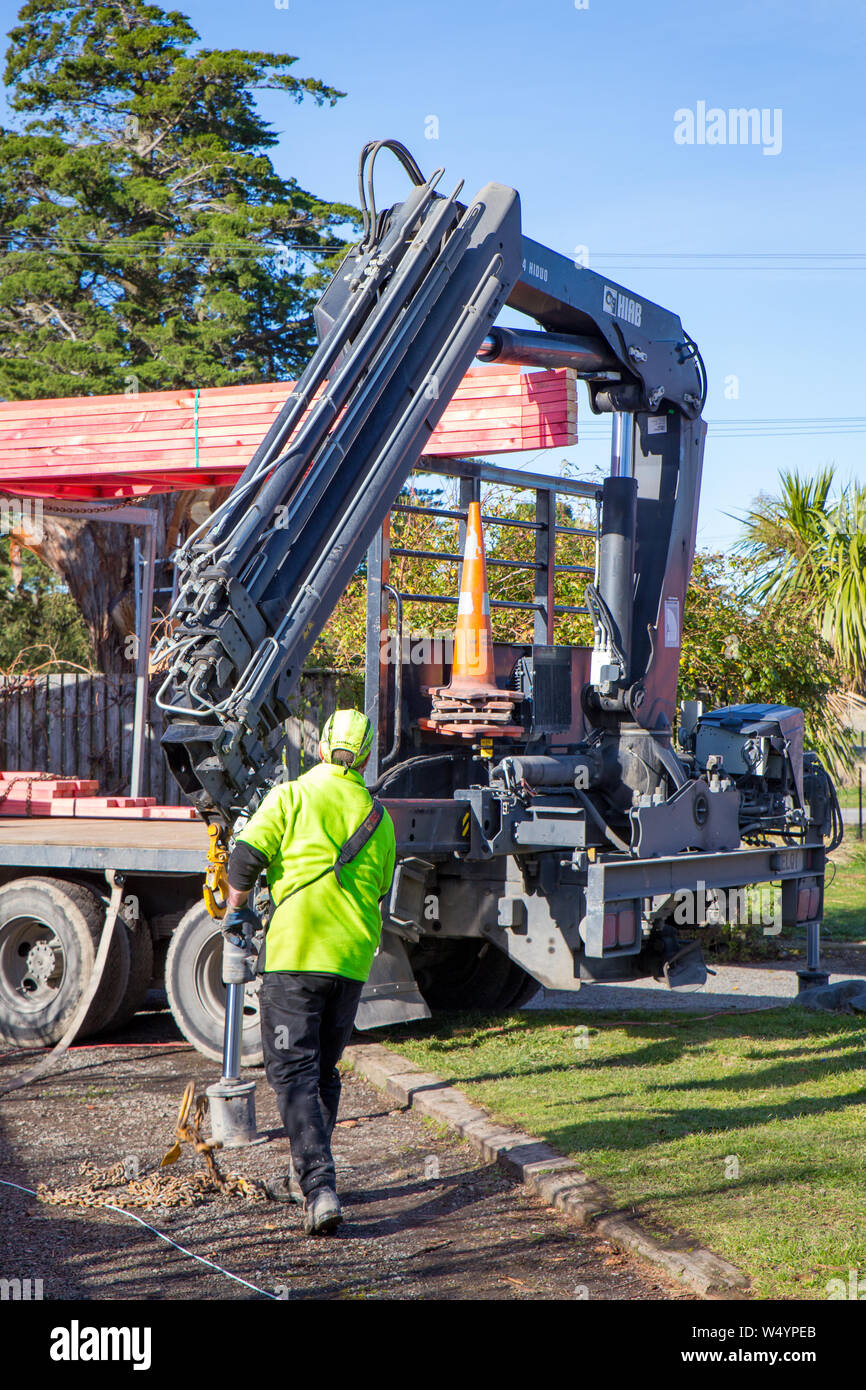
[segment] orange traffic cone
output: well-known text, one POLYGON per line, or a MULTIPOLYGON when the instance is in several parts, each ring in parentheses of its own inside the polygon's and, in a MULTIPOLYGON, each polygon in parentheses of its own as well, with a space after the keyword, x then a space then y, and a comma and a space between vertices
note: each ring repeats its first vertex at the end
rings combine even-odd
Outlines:
POLYGON ((418 720, 419 726, 432 732, 467 737, 494 735, 517 737, 524 733, 522 726, 512 724, 514 705, 523 698, 521 693, 500 688, 496 684, 493 641, 480 506, 476 500, 469 504, 457 619, 454 637, 454 652, 451 681, 448 685, 428 690, 432 697, 431 718, 418 720))
POLYGON ((498 695, 502 693, 496 685, 490 606, 486 572, 486 561, 479 503, 473 500, 469 505, 460 592, 454 640, 454 655, 451 680, 447 688, 449 692, 460 696, 498 695))

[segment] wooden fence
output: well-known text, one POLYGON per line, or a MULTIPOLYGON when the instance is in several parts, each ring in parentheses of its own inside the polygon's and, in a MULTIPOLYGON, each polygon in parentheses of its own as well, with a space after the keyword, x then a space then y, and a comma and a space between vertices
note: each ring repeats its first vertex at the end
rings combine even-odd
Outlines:
MULTIPOLYGON (((72 673, 29 677, 0 678, 0 771, 39 771, 97 779, 102 794, 128 794, 131 767, 135 684, 134 676, 109 676, 72 673)), ((361 694, 357 678, 328 670, 306 673, 295 698, 296 716, 286 724, 286 764, 289 777, 295 777, 318 758, 318 733, 322 723, 337 707, 358 702, 361 694)), ((178 805, 185 800, 168 770, 159 745, 164 725, 162 713, 151 703, 142 794, 155 797, 160 804, 178 805)))

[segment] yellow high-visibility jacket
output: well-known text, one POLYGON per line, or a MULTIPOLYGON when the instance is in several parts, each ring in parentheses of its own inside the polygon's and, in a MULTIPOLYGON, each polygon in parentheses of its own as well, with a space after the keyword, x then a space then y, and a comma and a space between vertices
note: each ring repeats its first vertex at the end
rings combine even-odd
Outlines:
POLYGON ((340 883, 332 871, 309 883, 335 862, 342 847, 371 811, 371 797, 359 772, 322 762, 294 781, 280 785, 269 792, 237 838, 268 858, 266 877, 276 906, 267 931, 264 970, 320 972, 366 982, 381 935, 381 898, 389 891, 394 874, 396 846, 393 822, 387 812, 364 847, 340 872, 340 883), (307 886, 287 897, 303 883, 307 886))

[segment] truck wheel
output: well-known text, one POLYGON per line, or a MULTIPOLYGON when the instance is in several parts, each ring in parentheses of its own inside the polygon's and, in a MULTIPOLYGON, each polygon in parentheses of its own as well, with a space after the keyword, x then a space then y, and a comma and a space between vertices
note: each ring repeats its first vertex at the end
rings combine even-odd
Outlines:
MULTIPOLYGON (((105 919, 105 909, 97 894, 85 886, 58 879, 33 877, 13 880, 0 887, 0 1040, 23 1048, 53 1045, 64 1035, 89 981, 105 919)), ((118 1008, 126 988, 129 974, 129 953, 117 926, 101 983, 78 1035, 83 1037, 100 1031, 118 1008)))
POLYGON ((126 1026, 142 1006, 153 979, 154 967, 154 948, 148 924, 141 918, 133 931, 120 919, 114 929, 126 946, 129 958, 129 965, 127 986, 115 1012, 104 1025, 102 1031, 115 1031, 126 1026))
MULTIPOLYGON (((197 902, 186 912, 172 935, 165 964, 165 987, 171 1012, 183 1035, 202 1055, 215 1062, 222 1062, 226 990, 222 978, 222 938, 218 924, 211 918, 202 902, 197 902)), ((259 1066, 263 1064, 259 1018, 258 991, 259 985, 258 981, 246 986, 241 1058, 243 1066, 259 1066)))
POLYGON ((515 978, 516 990, 512 997, 501 1007, 510 1011, 519 1009, 536 996, 542 986, 518 965, 512 962, 512 968, 515 978))
MULTIPOLYGON (((411 963, 420 991, 432 1012, 467 1010, 499 1011, 518 1006, 515 1002, 528 986, 529 976, 492 943, 476 939, 452 939, 441 941, 420 943, 411 956, 411 963)), ((532 994, 539 988, 533 980, 532 994)))

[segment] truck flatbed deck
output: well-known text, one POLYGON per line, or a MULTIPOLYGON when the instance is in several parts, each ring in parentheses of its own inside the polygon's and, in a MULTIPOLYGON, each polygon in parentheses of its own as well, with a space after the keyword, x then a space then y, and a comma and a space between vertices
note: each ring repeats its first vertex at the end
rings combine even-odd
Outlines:
POLYGON ((120 871, 168 874, 203 874, 208 843, 207 828, 202 821, 161 821, 132 818, 33 817, 0 817, 0 866, 43 870, 70 869, 103 871, 109 867, 120 871))

